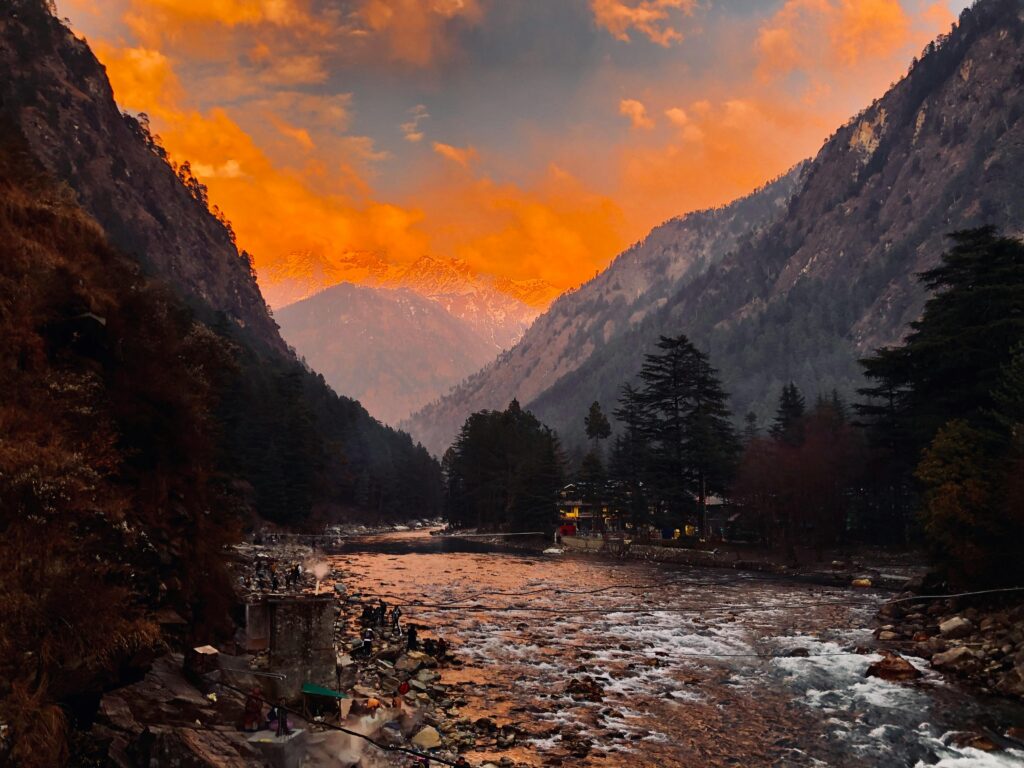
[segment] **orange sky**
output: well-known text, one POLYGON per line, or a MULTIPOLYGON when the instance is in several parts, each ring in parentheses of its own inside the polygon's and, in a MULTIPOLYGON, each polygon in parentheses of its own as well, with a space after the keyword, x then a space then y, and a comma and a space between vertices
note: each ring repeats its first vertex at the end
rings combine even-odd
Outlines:
POLYGON ((164 0, 59 0, 60 9, 87 38, 108 70, 120 105, 133 112, 146 111, 174 160, 188 160, 261 269, 293 250, 313 250, 329 256, 371 250, 401 264, 425 253, 463 258, 480 271, 516 278, 540 277, 563 289, 578 285, 664 218, 734 199, 815 152, 827 135, 904 73, 911 57, 953 21, 957 3, 926 0, 546 0, 164 0))

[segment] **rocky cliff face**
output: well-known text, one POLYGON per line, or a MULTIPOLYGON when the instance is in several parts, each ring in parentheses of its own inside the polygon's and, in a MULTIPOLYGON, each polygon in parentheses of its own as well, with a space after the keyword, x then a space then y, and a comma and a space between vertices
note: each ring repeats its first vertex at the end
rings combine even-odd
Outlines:
POLYGON ((491 360, 497 353, 493 343, 475 334, 467 324, 456 318, 438 304, 408 289, 384 289, 342 283, 280 310, 276 316, 286 340, 337 390, 347 392, 360 400, 378 418, 393 425, 491 360))
MULTIPOLYGON (((733 396, 733 410, 768 416, 783 384, 793 380, 810 395, 835 388, 848 395, 861 383, 856 358, 874 347, 897 341, 920 310, 924 298, 914 276, 938 262, 946 232, 991 223, 1014 235, 1024 228, 1024 182, 1017 171, 1024 160, 1024 91, 1022 87, 1024 23, 1020 0, 984 0, 963 14, 955 31, 930 49, 890 91, 834 134, 802 172, 798 188, 780 215, 738 227, 751 235, 713 239, 725 252, 660 293, 645 289, 641 277, 624 332, 606 316, 612 275, 621 271, 620 262, 634 254, 640 274, 653 257, 644 245, 623 255, 604 275, 552 307, 512 352, 448 397, 417 415, 408 425, 435 450, 442 450, 466 415, 481 407, 498 407, 515 394, 572 443, 578 441, 587 404, 595 398, 611 409, 619 385, 637 372, 643 355, 659 334, 687 333, 712 356, 733 396), (572 306, 579 318, 559 311, 572 306)), ((685 256, 675 263, 702 264, 703 241, 690 239, 688 225, 677 235, 663 228, 654 232, 685 256)))
POLYGON ((16 122, 45 168, 73 189, 84 209, 100 223, 114 246, 137 258, 149 272, 168 280, 190 301, 205 304, 226 316, 255 339, 281 352, 286 351, 256 284, 248 261, 240 256, 229 231, 184 186, 153 145, 147 143, 137 122, 120 114, 104 70, 87 45, 52 17, 38 0, 8 0, 0 8, 0 109, 16 122))

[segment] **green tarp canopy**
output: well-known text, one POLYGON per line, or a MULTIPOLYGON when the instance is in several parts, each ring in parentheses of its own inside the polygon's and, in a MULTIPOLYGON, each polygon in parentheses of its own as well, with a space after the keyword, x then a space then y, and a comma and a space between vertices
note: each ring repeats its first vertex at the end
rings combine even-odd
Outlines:
POLYGON ((350 697, 346 694, 307 682, 303 684, 301 691, 302 695, 309 695, 337 699, 346 699, 350 697))

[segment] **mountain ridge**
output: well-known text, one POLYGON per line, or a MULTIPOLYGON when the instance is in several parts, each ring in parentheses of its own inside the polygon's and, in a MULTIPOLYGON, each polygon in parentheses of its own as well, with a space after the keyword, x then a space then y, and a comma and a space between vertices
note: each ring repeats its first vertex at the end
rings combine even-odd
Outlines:
MULTIPOLYGON (((936 263, 947 231, 991 222, 1012 234, 1024 224, 1021 181, 1011 171, 1024 160, 1024 95, 1020 87, 1024 25, 1018 0, 983 0, 963 13, 952 33, 929 46, 904 77, 883 96, 835 132, 803 170, 800 182, 778 219, 743 238, 705 270, 663 294, 642 292, 633 303, 637 318, 623 334, 594 335, 545 366, 545 376, 530 378, 544 357, 526 348, 557 344, 563 329, 552 322, 558 301, 510 353, 405 423, 434 453, 441 453, 472 410, 502 407, 514 395, 574 446, 582 445, 582 419, 589 401, 597 400, 611 411, 619 385, 634 375, 644 354, 660 334, 687 333, 720 367, 735 410, 767 418, 783 383, 794 381, 810 394, 835 388, 849 396, 860 381, 856 358, 873 347, 896 342, 920 310, 924 298, 913 276, 936 263)), ((590 282, 569 300, 578 312, 591 312, 590 328, 609 315, 601 300, 600 283, 590 282)), ((633 248, 614 261, 609 273, 633 248)), ((681 237, 675 244, 693 250, 681 237)))

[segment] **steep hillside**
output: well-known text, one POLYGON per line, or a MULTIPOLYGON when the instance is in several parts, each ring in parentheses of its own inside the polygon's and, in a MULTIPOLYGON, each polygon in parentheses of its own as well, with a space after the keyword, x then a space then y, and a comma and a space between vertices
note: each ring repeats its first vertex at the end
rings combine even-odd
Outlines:
POLYGON ((476 335, 468 326, 434 302, 410 290, 377 288, 342 283, 279 311, 276 316, 286 340, 337 390, 350 393, 386 423, 396 423, 494 358, 496 351, 493 343, 476 335))
POLYGON ((689 283, 736 248, 740 241, 760 231, 783 213, 803 171, 799 166, 780 179, 723 209, 699 212, 671 220, 652 231, 646 239, 619 255, 609 268, 576 291, 561 296, 529 329, 520 343, 452 393, 418 413, 406 425, 431 450, 439 454, 451 443, 466 417, 476 410, 504 407, 514 397, 530 403, 553 384, 577 371, 600 349, 626 337, 650 315, 664 305, 677 287, 689 283))
MULTIPOLYGON (((543 365, 548 347, 565 350, 558 337, 572 324, 541 321, 512 353, 445 400, 419 414, 409 425, 434 450, 442 450, 459 421, 477 407, 496 407, 515 393, 572 443, 578 441, 586 404, 596 398, 611 409, 618 386, 637 371, 642 356, 659 334, 685 332, 711 354, 733 396, 734 411, 768 415, 783 383, 793 379, 809 394, 835 387, 848 394, 860 383, 856 359, 872 347, 897 341, 920 310, 923 298, 913 276, 937 262, 947 231, 991 223, 1014 235, 1024 226, 1024 181, 1017 171, 1024 161, 1024 91, 1022 87, 1024 23, 1019 0, 984 0, 963 14, 954 32, 929 49, 893 89, 834 134, 803 173, 803 180, 783 216, 757 236, 734 241, 726 258, 652 301, 643 298, 636 308, 638 320, 622 335, 595 334, 543 365)), ((597 306, 578 305, 587 322, 601 314, 597 306)), ((692 245, 680 237, 677 247, 698 256, 692 245)))
POLYGON ((230 229, 209 210, 204 190, 184 168, 176 173, 142 124, 119 113, 104 71, 86 45, 53 17, 45 0, 9 0, 0 6, 0 118, 12 125, 33 157, 100 226, 110 243, 130 258, 134 269, 173 291, 176 300, 224 343, 224 392, 209 428, 218 439, 217 468, 234 482, 234 497, 249 515, 254 512, 280 523, 305 525, 315 517, 425 515, 438 508, 441 469, 406 436, 382 426, 357 402, 336 395, 320 376, 301 365, 286 347, 260 295, 247 258, 237 252, 230 229))
POLYGON ((189 623, 189 640, 227 638, 234 631, 227 614, 233 588, 222 550, 237 536, 241 503, 229 477, 217 470, 220 452, 216 414, 230 377, 231 346, 193 318, 168 289, 139 277, 137 263, 111 249, 98 225, 80 209, 68 189, 49 180, 31 155, 19 131, 0 117, 0 510, 0 610, 0 720, 5 724, 0 753, 5 764, 58 767, 66 762, 65 722, 73 717, 91 718, 102 691, 137 673, 164 647, 155 613, 174 611, 189 623))
POLYGON ((8 0, 0 11, 0 108, 15 119, 37 157, 50 172, 74 189, 84 209, 100 223, 113 245, 137 258, 149 272, 169 280, 185 295, 196 298, 225 315, 262 342, 283 352, 283 347, 252 274, 248 258, 239 254, 231 234, 199 198, 204 192, 197 186, 189 188, 181 182, 141 124, 120 114, 105 72, 87 45, 42 11, 38 0, 8 0))

